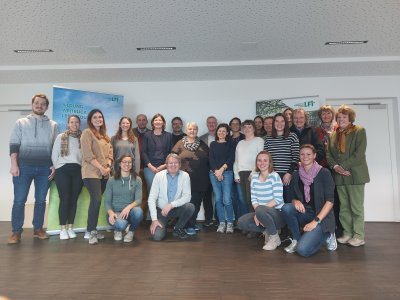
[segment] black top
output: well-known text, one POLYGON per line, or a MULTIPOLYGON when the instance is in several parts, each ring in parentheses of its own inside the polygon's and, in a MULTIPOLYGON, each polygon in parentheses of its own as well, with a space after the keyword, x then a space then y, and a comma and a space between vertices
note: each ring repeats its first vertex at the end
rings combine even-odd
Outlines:
POLYGON ((235 158, 235 154, 232 142, 230 139, 226 142, 222 143, 218 143, 217 141, 213 141, 210 146, 209 157, 210 166, 210 170, 214 171, 217 169, 221 168, 222 165, 227 164, 227 169, 225 170, 232 171, 233 171, 233 165, 235 158))
POLYGON ((149 162, 155 167, 165 164, 165 160, 167 156, 171 151, 172 145, 172 134, 168 132, 163 131, 161 135, 155 135, 153 131, 149 131, 145 133, 143 143, 143 147, 141 150, 141 157, 143 158, 144 166, 146 168, 149 162))

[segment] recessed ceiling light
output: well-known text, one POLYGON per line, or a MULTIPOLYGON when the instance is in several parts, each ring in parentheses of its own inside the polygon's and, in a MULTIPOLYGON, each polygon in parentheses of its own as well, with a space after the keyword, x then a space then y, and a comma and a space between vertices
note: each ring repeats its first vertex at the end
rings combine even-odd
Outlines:
POLYGON ((26 49, 22 50, 12 50, 16 53, 46 53, 55 52, 51 49, 26 49))
POLYGON ((139 51, 151 51, 156 50, 154 51, 163 50, 176 50, 176 47, 141 47, 139 48, 135 48, 139 51))
POLYGON ((349 45, 354 44, 365 44, 369 41, 367 40, 363 40, 365 41, 342 41, 330 42, 326 42, 325 45, 344 45, 351 44, 349 45))

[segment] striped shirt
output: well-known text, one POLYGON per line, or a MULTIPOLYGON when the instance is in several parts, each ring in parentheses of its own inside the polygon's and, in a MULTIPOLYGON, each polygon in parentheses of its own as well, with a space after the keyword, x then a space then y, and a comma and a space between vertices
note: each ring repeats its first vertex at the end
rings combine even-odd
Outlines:
POLYGON ((284 203, 283 198, 283 185, 280 177, 278 173, 272 171, 268 176, 265 182, 260 182, 259 179, 260 173, 256 173, 252 176, 251 185, 251 200, 252 204, 265 205, 274 200, 275 200, 276 204, 275 208, 280 210, 284 203))
POLYGON ((291 175, 298 166, 299 158, 299 141, 295 133, 290 133, 287 139, 282 136, 279 136, 275 138, 268 136, 266 137, 264 145, 264 150, 267 150, 271 154, 275 171, 281 174, 290 173, 291 175))

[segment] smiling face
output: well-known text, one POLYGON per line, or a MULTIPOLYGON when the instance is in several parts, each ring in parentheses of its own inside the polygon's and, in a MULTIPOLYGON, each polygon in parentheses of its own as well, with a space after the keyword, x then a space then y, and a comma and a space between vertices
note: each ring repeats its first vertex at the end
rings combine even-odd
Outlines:
POLYGON ((130 173, 131 170, 133 165, 133 162, 131 157, 125 157, 121 160, 120 165, 121 171, 126 173, 130 173))
POLYGON ((329 124, 331 124, 333 120, 334 117, 331 111, 329 110, 323 110, 321 113, 321 119, 322 123, 329 124))
POLYGON ((296 111, 296 112, 293 117, 293 121, 295 126, 300 129, 303 129, 305 127, 306 121, 306 117, 304 112, 302 111, 296 111))
POLYGON ((217 122, 216 118, 212 117, 209 117, 207 120, 207 126, 209 133, 210 133, 214 134, 217 126, 217 122))
POLYGON ((47 111, 48 107, 46 99, 40 97, 36 97, 33 102, 32 105, 32 110, 33 114, 40 116, 43 115, 47 111))
POLYGON ((169 174, 173 176, 177 174, 179 170, 181 165, 178 159, 177 159, 173 157, 169 157, 167 163, 166 162, 167 168, 167 170, 169 174))
POLYGON ((259 130, 263 128, 263 120, 260 118, 255 118, 254 121, 256 130, 259 130))
POLYGON ((187 137, 191 139, 192 140, 196 138, 197 136, 198 130, 197 126, 191 125, 189 125, 186 130, 187 137))
POLYGON ((91 120, 92 125, 97 129, 95 130, 100 130, 100 128, 104 123, 103 117, 101 113, 99 112, 95 112, 97 113, 94 113, 91 119, 91 120))
POLYGON ((68 129, 72 132, 77 132, 80 128, 80 120, 78 118, 74 117, 70 117, 68 121, 68 125, 67 123, 68 129))
POLYGON ((119 124, 122 131, 123 132, 128 132, 132 125, 130 121, 127 119, 125 118, 121 120, 120 124, 119 124))
POLYGON ((284 117, 282 116, 277 116, 275 119, 274 126, 278 135, 282 135, 284 132, 286 121, 284 117))
POLYGON ((349 125, 351 124, 350 119, 349 121, 349 116, 344 114, 340 112, 337 115, 336 121, 337 121, 339 128, 344 129, 349 125))
POLYGON ((233 120, 230 124, 230 127, 233 133, 235 133, 240 132, 241 126, 240 122, 238 121, 240 120, 235 120, 237 119, 233 120))
POLYGON ((156 117, 153 121, 153 125, 154 129, 161 129, 162 131, 164 124, 164 122, 162 118, 160 117, 156 117))
POLYGON ((259 154, 257 157, 256 161, 256 165, 260 172, 265 172, 269 171, 270 165, 270 160, 268 155, 266 154, 259 154))
POLYGON ((272 133, 273 120, 272 118, 268 118, 264 120, 264 129, 268 135, 271 135, 272 133))
POLYGON ((244 126, 243 124, 243 132, 246 138, 253 137, 255 131, 253 126, 249 124, 245 124, 244 126))
POLYGON ((302 165, 306 170, 310 168, 314 162, 316 157, 316 155, 313 151, 312 149, 305 147, 300 150, 300 160, 302 165))
POLYGON ((218 142, 225 142, 226 140, 226 136, 227 138, 228 133, 225 127, 221 127, 217 130, 217 134, 218 142))

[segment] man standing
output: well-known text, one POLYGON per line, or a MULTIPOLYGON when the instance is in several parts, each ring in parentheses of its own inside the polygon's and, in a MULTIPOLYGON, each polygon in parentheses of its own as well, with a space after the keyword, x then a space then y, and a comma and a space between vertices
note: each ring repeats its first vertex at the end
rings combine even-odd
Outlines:
POLYGON ((195 209, 194 205, 190 203, 191 197, 191 193, 190 178, 188 174, 180 169, 181 165, 181 158, 176 154, 170 153, 166 159, 166 169, 159 172, 155 175, 150 192, 148 203, 152 222, 150 228, 150 230, 153 240, 160 241, 165 237, 167 223, 170 218, 177 218, 178 220, 174 228, 173 235, 181 239, 189 237, 184 229, 186 224, 193 214, 195 209))
POLYGON ((173 146, 186 135, 182 130, 183 126, 183 122, 181 118, 177 116, 178 117, 174 117, 171 122, 172 128, 172 142, 173 146))
POLYGON ((46 205, 46 197, 48 190, 50 181, 53 179, 55 171, 51 159, 52 147, 58 132, 56 123, 48 118, 45 114, 49 105, 49 101, 44 94, 35 94, 32 99, 32 113, 26 117, 17 120, 10 139, 10 149, 11 167, 10 172, 13 176, 14 192, 14 201, 12 211, 12 234, 8 240, 8 244, 16 244, 20 242, 23 230, 25 205, 31 184, 33 179, 35 187, 35 198, 33 222, 34 237, 41 239, 48 239, 48 235, 43 229, 44 217, 46 205))
MULTIPOLYGON (((207 227, 213 225, 213 214, 214 208, 213 210, 212 191, 212 187, 210 183, 208 190, 204 196, 203 203, 205 214, 205 220, 204 225, 207 227)), ((210 115, 207 119, 207 123, 208 133, 205 134, 199 137, 204 142, 209 146, 210 146, 211 142, 215 141, 215 136, 216 130, 218 123, 216 117, 210 115)))

